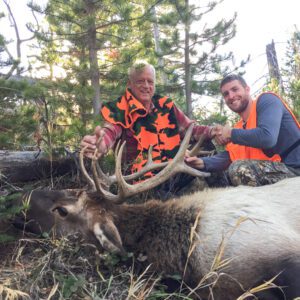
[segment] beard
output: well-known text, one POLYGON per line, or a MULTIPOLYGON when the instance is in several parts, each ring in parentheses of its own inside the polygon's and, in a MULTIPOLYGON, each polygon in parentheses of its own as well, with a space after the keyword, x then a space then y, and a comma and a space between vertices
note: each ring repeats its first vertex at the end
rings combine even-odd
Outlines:
POLYGON ((232 111, 237 113, 239 114, 246 110, 247 106, 248 106, 250 99, 247 97, 243 97, 238 106, 236 107, 229 106, 232 111))

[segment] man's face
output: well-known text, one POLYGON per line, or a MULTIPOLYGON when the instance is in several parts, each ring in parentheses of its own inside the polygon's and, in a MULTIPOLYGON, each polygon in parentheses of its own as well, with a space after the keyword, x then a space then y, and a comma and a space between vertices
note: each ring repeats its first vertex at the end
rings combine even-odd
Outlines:
POLYGON ((221 92, 228 107, 233 111, 237 113, 240 113, 244 111, 247 107, 251 98, 250 93, 250 89, 248 86, 244 87, 238 80, 234 80, 225 84, 221 87, 221 92))
POLYGON ((144 69, 139 72, 137 72, 131 76, 131 78, 128 83, 128 88, 130 88, 135 97, 142 103, 145 105, 146 104, 150 103, 153 96, 155 92, 155 74, 153 70, 149 67, 147 65, 144 69))

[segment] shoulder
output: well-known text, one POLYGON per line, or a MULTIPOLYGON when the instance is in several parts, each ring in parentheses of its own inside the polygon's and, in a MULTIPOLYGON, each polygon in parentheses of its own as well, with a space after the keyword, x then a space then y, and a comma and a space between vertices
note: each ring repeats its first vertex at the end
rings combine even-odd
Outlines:
POLYGON ((166 95, 155 94, 152 98, 153 103, 154 102, 161 101, 163 99, 165 99, 165 101, 172 102, 173 102, 171 98, 172 97, 170 97, 166 95))
POLYGON ((280 98, 276 94, 268 92, 264 93, 263 93, 257 97, 257 111, 258 111, 266 109, 276 110, 279 109, 283 109, 284 106, 280 98))
POLYGON ((168 96, 164 96, 156 94, 152 97, 152 100, 153 104, 157 107, 163 108, 165 107, 169 109, 170 109, 175 105, 172 99, 168 96))
POLYGON ((159 94, 154 94, 152 98, 152 101, 157 101, 162 98, 163 98, 163 96, 159 94))
POLYGON ((111 101, 103 102, 102 107, 110 107, 108 108, 114 107, 121 101, 122 97, 121 95, 119 98, 118 96, 118 98, 111 101))
POLYGON ((282 103, 280 99, 276 94, 270 92, 266 92, 261 94, 260 94, 257 99, 257 104, 259 105, 267 103, 271 103, 270 104, 275 102, 282 103))

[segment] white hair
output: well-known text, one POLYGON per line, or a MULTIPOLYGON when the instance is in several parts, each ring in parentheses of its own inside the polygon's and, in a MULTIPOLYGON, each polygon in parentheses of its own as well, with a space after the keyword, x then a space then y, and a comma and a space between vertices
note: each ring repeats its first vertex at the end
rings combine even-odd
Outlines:
POLYGON ((148 67, 153 71, 154 77, 155 75, 155 70, 154 66, 143 60, 138 60, 129 68, 128 72, 128 76, 129 80, 131 80, 133 76, 141 72, 147 67, 148 67))

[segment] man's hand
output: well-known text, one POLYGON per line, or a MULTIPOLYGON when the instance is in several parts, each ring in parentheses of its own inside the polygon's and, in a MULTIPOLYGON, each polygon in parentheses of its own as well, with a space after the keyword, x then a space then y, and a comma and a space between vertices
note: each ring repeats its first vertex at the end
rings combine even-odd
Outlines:
POLYGON ((97 158, 99 158, 104 154, 107 152, 107 147, 105 143, 103 137, 99 143, 99 139, 102 133, 103 134, 101 126, 97 126, 94 131, 94 135, 88 135, 84 136, 80 144, 81 149, 85 149, 84 151, 84 155, 89 158, 93 158, 96 148, 98 148, 97 158))
POLYGON ((215 138, 221 136, 222 132, 222 125, 217 124, 212 127, 211 128, 210 134, 212 138, 215 138))
POLYGON ((214 133, 214 138, 217 144, 220 145, 225 145, 231 141, 231 134, 232 128, 228 125, 223 126, 218 124, 219 125, 215 125, 212 130, 212 133, 214 133))
POLYGON ((198 156, 190 156, 190 152, 188 149, 185 154, 185 162, 192 167, 197 169, 201 169, 200 170, 204 168, 205 167, 204 163, 202 159, 197 157, 198 156))

